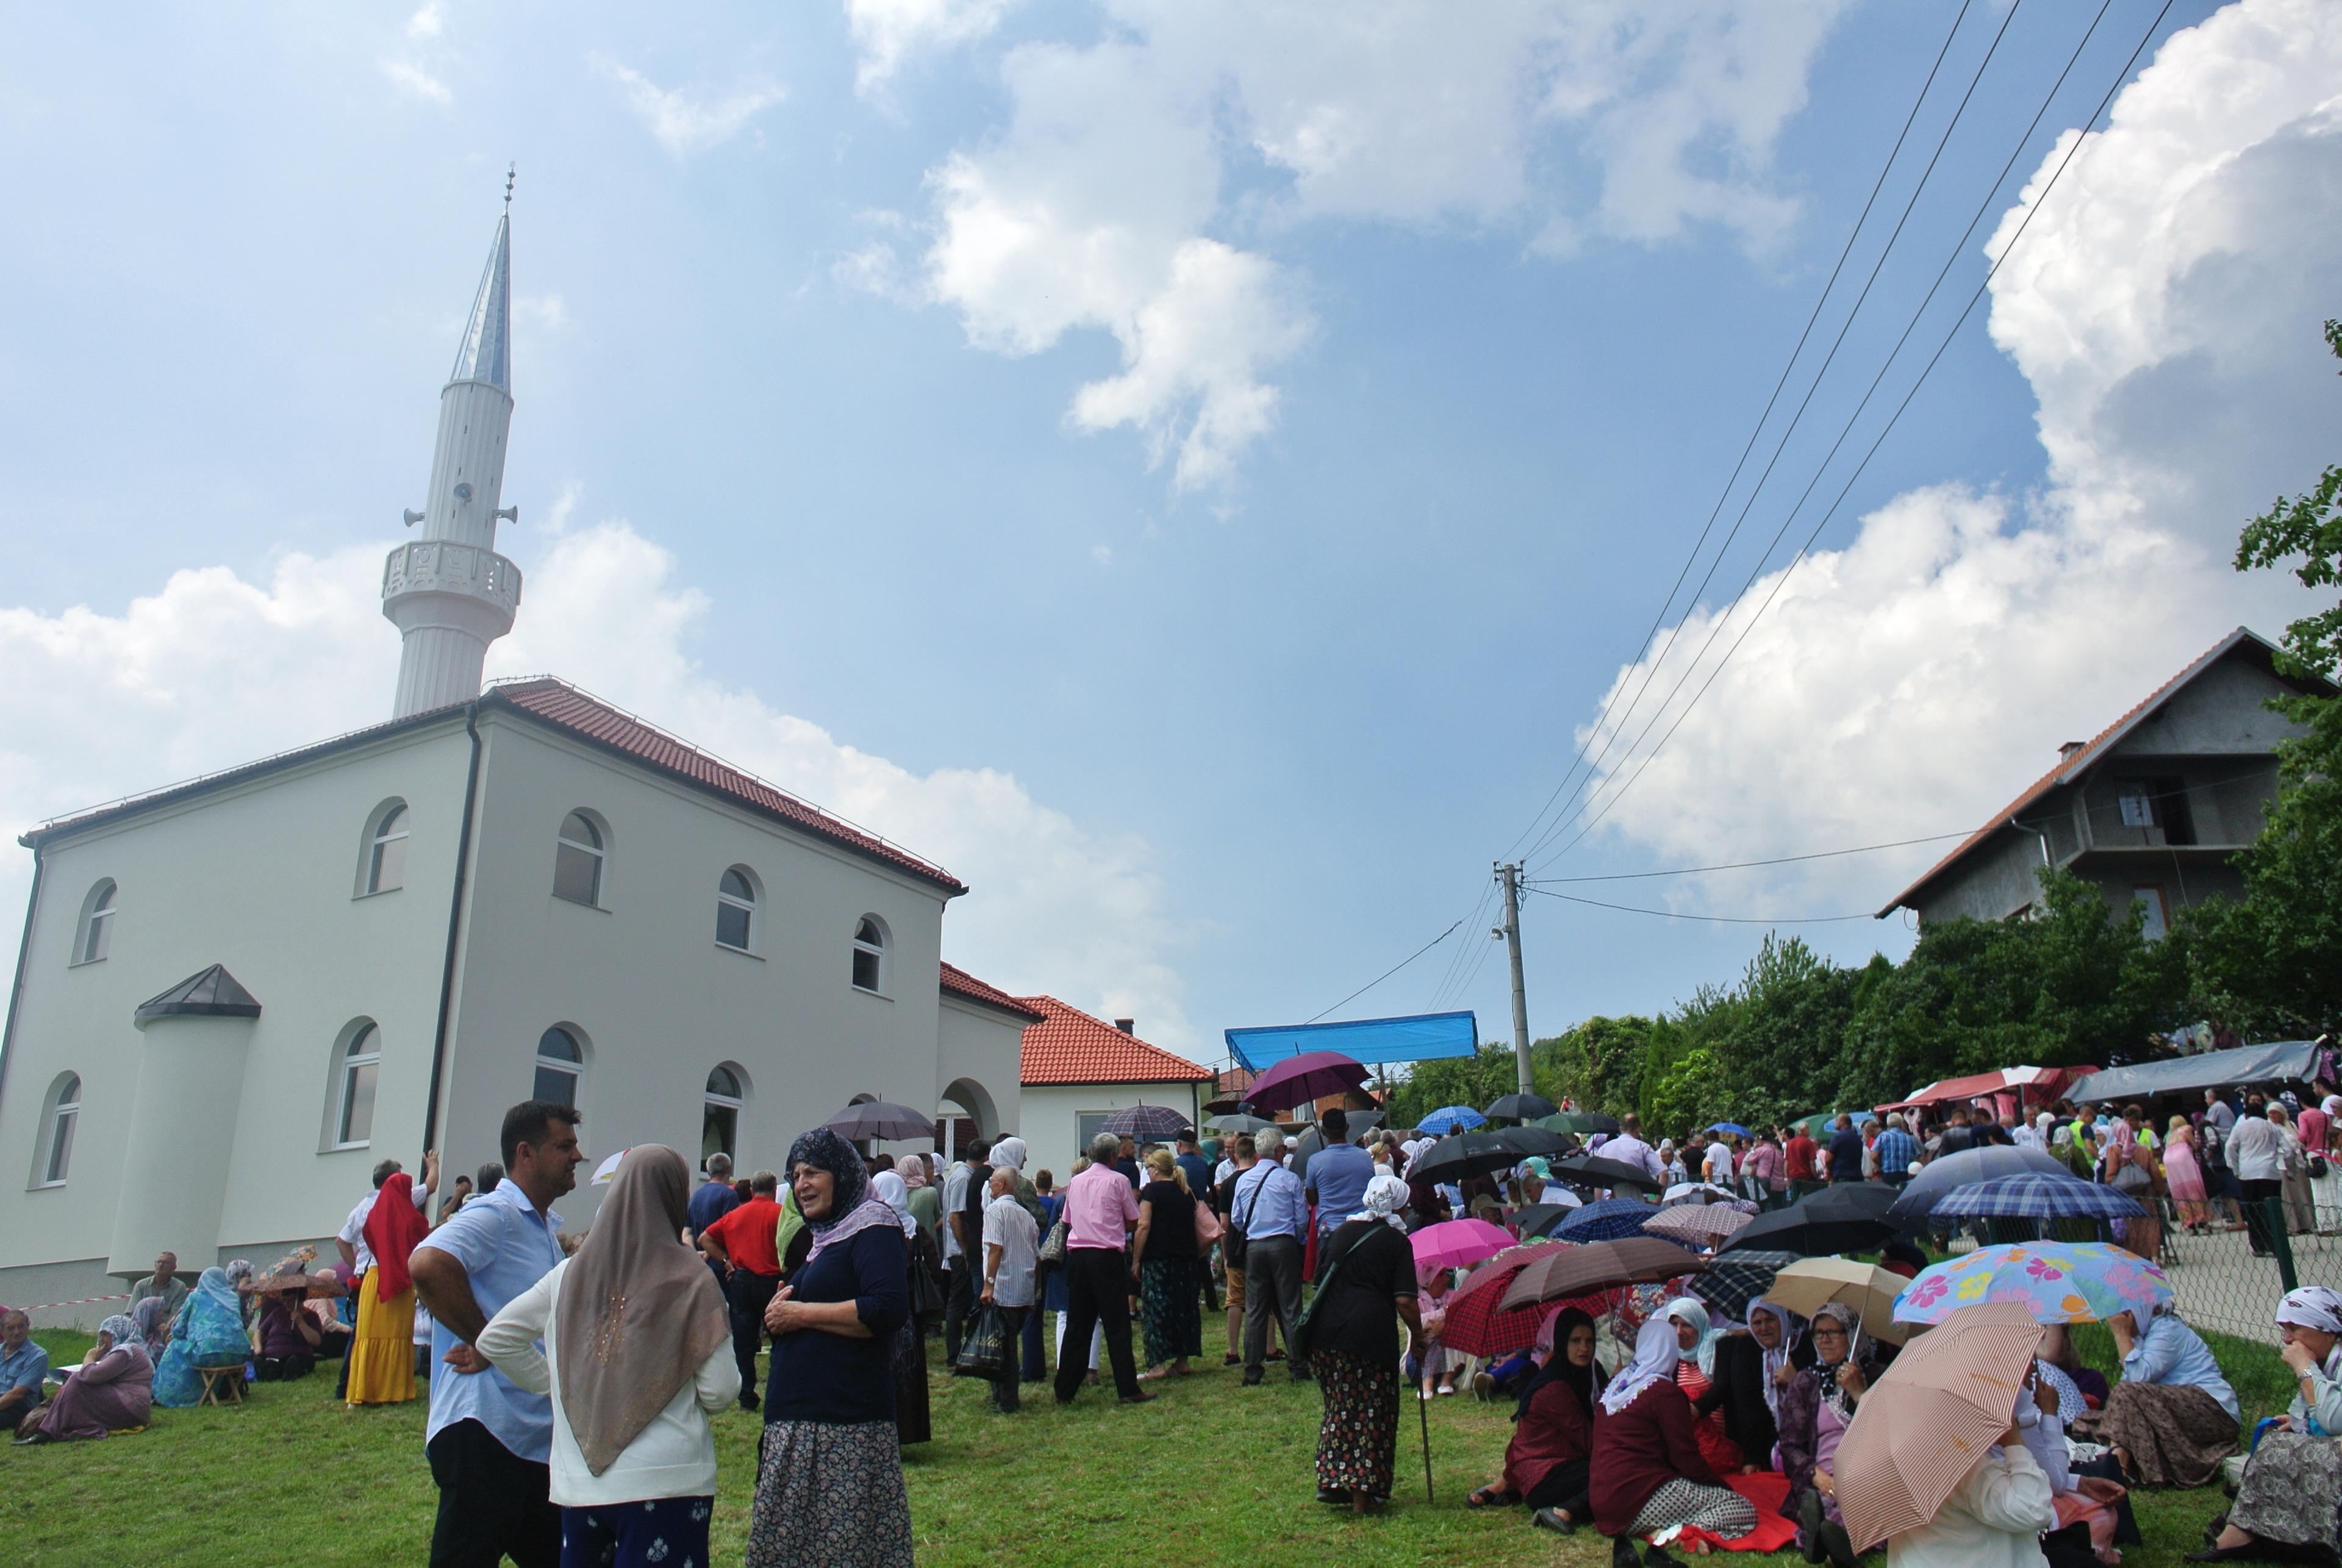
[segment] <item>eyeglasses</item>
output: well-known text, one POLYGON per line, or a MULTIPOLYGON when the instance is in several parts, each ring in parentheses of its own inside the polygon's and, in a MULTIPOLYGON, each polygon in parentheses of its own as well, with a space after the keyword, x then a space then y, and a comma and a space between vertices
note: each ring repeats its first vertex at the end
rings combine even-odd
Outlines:
POLYGON ((1847 1337, 1846 1331, 1840 1328, 1816 1328, 1813 1332, 1813 1337, 1817 1340, 1826 1337, 1842 1339, 1847 1337))

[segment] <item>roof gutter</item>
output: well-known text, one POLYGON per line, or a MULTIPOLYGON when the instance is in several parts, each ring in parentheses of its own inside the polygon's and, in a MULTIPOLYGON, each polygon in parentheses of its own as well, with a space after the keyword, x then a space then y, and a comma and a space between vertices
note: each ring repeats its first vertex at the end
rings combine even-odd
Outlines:
POLYGON ((32 845, 34 852, 34 871, 5 1026, 0 1029, 0 1093, 4 1093, 5 1074, 14 1054, 14 1034, 21 1002, 35 916, 42 887, 45 864, 41 846, 36 843, 32 845))
POLYGON ((461 818, 428 1089, 423 1144, 426 1154, 435 1147, 436 1116, 442 1087, 451 1017, 453 983, 457 962, 483 747, 477 723, 482 699, 476 697, 466 704, 465 727, 470 742, 464 809, 461 818))

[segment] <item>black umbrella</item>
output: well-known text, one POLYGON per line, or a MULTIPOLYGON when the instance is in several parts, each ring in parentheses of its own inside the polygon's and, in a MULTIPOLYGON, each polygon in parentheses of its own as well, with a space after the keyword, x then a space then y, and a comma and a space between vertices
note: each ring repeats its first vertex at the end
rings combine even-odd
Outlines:
POLYGON ((1596 1155, 1574 1155, 1549 1161, 1553 1178, 1574 1187, 1604 1188, 1627 1187, 1656 1192, 1666 1183, 1651 1176, 1645 1169, 1596 1155))
POLYGON ((1585 1134, 1600 1134, 1606 1135, 1615 1134, 1622 1131, 1616 1118, 1599 1113, 1581 1111, 1558 1112, 1540 1119, 1540 1124, 1550 1130, 1585 1134))
POLYGON ((850 1140, 911 1140, 934 1138, 937 1130, 932 1122, 907 1107, 895 1104, 872 1101, 851 1105, 824 1124, 826 1127, 850 1140))
POLYGON ((1534 1156, 1559 1156, 1577 1148, 1578 1141, 1573 1134, 1556 1133, 1535 1126, 1517 1126, 1496 1130, 1492 1135, 1501 1140, 1524 1158, 1534 1156))
POLYGON ((1507 1224, 1524 1241, 1544 1235, 1564 1218, 1576 1210, 1575 1205, 1539 1203, 1524 1207, 1511 1216, 1507 1224))
POLYGON ((1727 1253, 1743 1249, 1793 1252, 1806 1257, 1874 1250, 1907 1227, 1888 1213, 1897 1199, 1897 1189, 1881 1183, 1844 1182, 1814 1193, 1786 1209, 1761 1215, 1731 1236, 1719 1250, 1727 1253))
POLYGON ((1553 1102, 1534 1094, 1515 1094, 1503 1096, 1484 1109, 1484 1114, 1493 1119, 1503 1119, 1526 1122, 1555 1114, 1558 1109, 1553 1102))
POLYGON ((1441 1139, 1419 1154, 1409 1171, 1409 1180, 1450 1183, 1512 1168, 1526 1155, 1507 1140, 1507 1133, 1477 1131, 1456 1134, 1441 1139))
POLYGON ((1937 1202, 1954 1188, 1973 1183, 2034 1171, 2070 1176, 2073 1172, 2044 1151, 2013 1145, 1987 1145, 1941 1156, 1923 1167, 1901 1190, 1895 1210, 1897 1217, 1918 1221, 1926 1219, 1937 1202))

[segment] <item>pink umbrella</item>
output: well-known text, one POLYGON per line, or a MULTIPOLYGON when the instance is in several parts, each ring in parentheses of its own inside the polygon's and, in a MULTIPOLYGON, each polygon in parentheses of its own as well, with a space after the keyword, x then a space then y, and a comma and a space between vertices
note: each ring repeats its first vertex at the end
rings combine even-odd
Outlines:
POLYGON ((1468 1218, 1432 1224, 1414 1233, 1410 1238, 1417 1271, 1439 1268, 1467 1267, 1479 1263, 1515 1244, 1515 1238, 1502 1227, 1482 1220, 1468 1218))
POLYGON ((1244 1099, 1254 1106, 1272 1110, 1290 1109, 1327 1095, 1346 1093, 1363 1085, 1369 1074, 1357 1061, 1336 1052, 1310 1052, 1293 1056, 1263 1072, 1243 1093, 1244 1099))

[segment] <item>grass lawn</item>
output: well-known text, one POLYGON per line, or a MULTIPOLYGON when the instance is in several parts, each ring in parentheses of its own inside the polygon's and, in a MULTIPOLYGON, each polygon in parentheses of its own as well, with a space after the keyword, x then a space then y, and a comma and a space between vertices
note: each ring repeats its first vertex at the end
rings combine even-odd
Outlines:
MULTIPOLYGON (((1156 1404, 1123 1410, 1104 1389, 1061 1411, 1038 1386, 1015 1419, 988 1414, 978 1386, 932 1373, 936 1437, 906 1462, 919 1563, 943 1568, 1093 1564, 1103 1552, 1207 1553, 1213 1561, 1262 1561, 1265 1550, 1296 1548, 1349 1564, 1607 1564, 1607 1543, 1587 1532, 1567 1540, 1528 1527, 1524 1510, 1466 1511, 1463 1496, 1499 1468, 1510 1407, 1441 1398, 1428 1411, 1436 1504, 1426 1507, 1415 1402, 1404 1407, 1397 1495, 1389 1513, 1358 1520, 1315 1503, 1312 1463, 1319 1409, 1316 1388, 1277 1376, 1250 1391, 1214 1359, 1209 1370, 1161 1384, 1156 1404)), ((331 1365, 303 1383, 255 1386, 245 1408, 160 1411, 147 1433, 95 1443, 6 1449, 0 1482, 0 1529, 15 1563, 384 1565, 421 1560, 436 1502, 422 1451, 424 1405, 352 1411, 334 1402, 331 1365)), ((719 1417, 716 1563, 741 1563, 760 1418, 732 1411, 719 1417)), ((2137 1495, 2136 1510, 2148 1545, 2126 1553, 2126 1565, 2175 1566, 2223 1499, 2214 1491, 2137 1495)), ((2283 1406, 2284 1370, 2268 1346, 2213 1339, 2251 1417, 2283 1406)), ((88 1337, 44 1331, 37 1336, 57 1360, 77 1361, 88 1337)), ((2102 1330, 2077 1335, 2083 1355, 2103 1367, 2112 1357, 2102 1330)))

